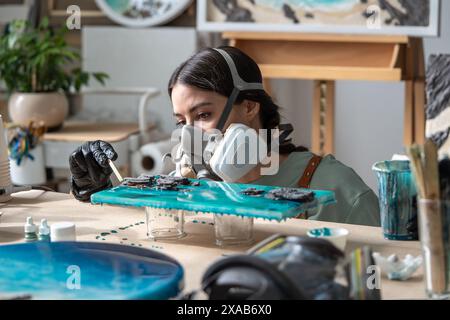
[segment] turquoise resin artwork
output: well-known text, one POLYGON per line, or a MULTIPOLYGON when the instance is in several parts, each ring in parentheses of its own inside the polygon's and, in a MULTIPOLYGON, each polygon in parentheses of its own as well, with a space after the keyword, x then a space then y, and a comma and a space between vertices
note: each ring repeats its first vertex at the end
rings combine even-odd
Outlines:
POLYGON ((279 221, 295 217, 306 211, 315 209, 321 205, 327 205, 335 202, 334 192, 330 191, 310 190, 315 192, 315 200, 308 203, 300 203, 295 201, 270 199, 263 196, 246 195, 241 192, 250 188, 261 190, 265 193, 278 188, 269 186, 265 186, 219 182, 213 181, 188 179, 192 182, 197 182, 199 186, 179 186, 179 191, 167 190, 159 190, 147 188, 142 189, 132 187, 120 186, 91 195, 91 203, 96 204, 103 204, 123 206, 142 207, 161 208, 170 210, 174 209, 198 212, 235 215, 254 218, 260 218, 279 221))
POLYGON ((95 0, 97 7, 109 18, 117 23, 131 27, 146 27, 164 24, 174 19, 185 11, 192 2, 192 0, 118 0, 95 0))
POLYGON ((71 299, 93 300, 104 299, 167 299, 172 298, 179 294, 182 286, 184 274, 183 269, 177 261, 161 253, 147 249, 114 244, 83 242, 57 242, 51 243, 35 242, 0 246, 0 295, 9 298, 20 296, 38 300, 71 299))
POLYGON ((289 5, 295 7, 304 7, 312 9, 320 9, 325 11, 328 10, 338 9, 344 7, 351 7, 358 4, 359 0, 255 0, 255 3, 259 5, 263 5, 279 9, 283 8, 284 5, 289 5))

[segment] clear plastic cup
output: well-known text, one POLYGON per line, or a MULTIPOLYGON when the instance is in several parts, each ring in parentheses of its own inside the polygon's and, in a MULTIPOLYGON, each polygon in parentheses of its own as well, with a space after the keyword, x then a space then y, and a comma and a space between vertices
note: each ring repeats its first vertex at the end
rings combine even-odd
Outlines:
POLYGON ((214 222, 216 242, 217 246, 227 246, 244 245, 249 244, 253 242, 253 229, 254 219, 240 216, 214 214, 214 222))
POLYGON ((181 210, 169 210, 149 208, 147 206, 146 210, 147 230, 147 235, 150 239, 154 240, 171 239, 179 239, 185 236, 184 227, 185 221, 184 216, 184 212, 181 210))

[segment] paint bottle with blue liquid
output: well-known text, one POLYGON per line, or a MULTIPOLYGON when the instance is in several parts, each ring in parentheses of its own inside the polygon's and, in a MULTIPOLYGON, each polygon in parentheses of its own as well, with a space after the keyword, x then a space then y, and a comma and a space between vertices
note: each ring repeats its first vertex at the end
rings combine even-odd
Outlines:
POLYGON ((46 242, 50 242, 50 229, 49 227, 46 219, 42 219, 41 222, 39 229, 39 241, 46 242))

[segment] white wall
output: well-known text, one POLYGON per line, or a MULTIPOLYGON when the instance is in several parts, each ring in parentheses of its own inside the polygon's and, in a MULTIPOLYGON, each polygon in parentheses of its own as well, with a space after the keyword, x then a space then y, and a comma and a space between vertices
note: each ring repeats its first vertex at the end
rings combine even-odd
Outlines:
MULTIPOLYGON (((404 153, 403 140, 404 83, 382 82, 338 81, 336 88, 336 156, 339 160, 355 169, 369 186, 376 191, 377 185, 375 177, 371 169, 372 164, 380 160, 390 159, 393 153, 404 153)), ((286 118, 293 122, 296 129, 294 142, 310 147, 311 111, 313 86, 311 81, 274 80, 272 84, 277 101, 283 107, 286 118)), ((439 38, 425 38, 425 52, 426 56, 432 53, 450 53, 450 1, 444 0, 441 6, 441 34, 439 38)))
MULTIPOLYGON (((167 84, 172 73, 178 65, 196 51, 197 39, 195 28, 166 27, 158 28, 135 29, 121 27, 109 26, 107 27, 87 27, 83 29, 83 68, 88 71, 102 71, 110 74, 110 79, 107 84, 108 87, 124 87, 128 86, 147 87, 155 87, 161 90, 161 95, 157 98, 151 100, 147 119, 157 124, 166 134, 173 130, 175 124, 170 100, 167 93, 167 84)), ((137 121, 138 115, 137 108, 139 96, 109 96, 97 95, 85 97, 84 102, 85 113, 92 114, 101 121, 132 122, 137 121)), ((92 87, 97 87, 98 84, 93 83, 92 87)))

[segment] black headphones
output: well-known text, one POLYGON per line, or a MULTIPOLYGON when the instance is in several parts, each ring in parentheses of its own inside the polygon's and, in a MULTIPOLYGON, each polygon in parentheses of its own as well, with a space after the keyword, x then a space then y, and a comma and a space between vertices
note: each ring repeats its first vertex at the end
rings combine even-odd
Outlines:
MULTIPOLYGON (((281 272, 272 264, 256 256, 248 255, 236 255, 221 259, 211 265, 204 274, 202 280, 202 288, 206 293, 210 294, 216 282, 223 273, 233 268, 247 268, 259 271, 264 274, 267 278, 271 280, 274 285, 278 287, 280 291, 284 294, 284 299, 291 300, 306 299, 306 297, 293 283, 285 274, 281 272)), ((256 299, 259 297, 252 297, 256 299)))
MULTIPOLYGON (((210 297, 223 294, 217 286, 222 286, 218 282, 221 277, 226 282, 225 272, 230 272, 228 275, 234 276, 230 273, 241 269, 239 272, 246 272, 242 269, 247 269, 251 272, 258 272, 264 276, 267 281, 269 281, 273 288, 277 288, 281 296, 279 299, 294 300, 299 300, 310 299, 310 297, 291 279, 274 264, 258 256, 257 252, 278 239, 285 238, 286 243, 302 245, 322 256, 326 256, 333 260, 344 258, 343 252, 338 249, 326 240, 320 239, 314 239, 306 237, 291 237, 278 234, 270 237, 251 249, 244 255, 235 255, 221 259, 211 265, 206 271, 202 279, 202 288, 210 297)), ((253 295, 248 298, 252 299, 265 299, 255 291, 253 295)), ((229 294, 233 295, 231 289, 229 294)), ((238 284, 235 289, 239 289, 238 284)))

